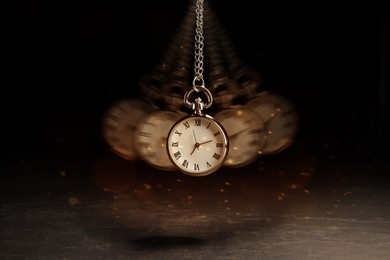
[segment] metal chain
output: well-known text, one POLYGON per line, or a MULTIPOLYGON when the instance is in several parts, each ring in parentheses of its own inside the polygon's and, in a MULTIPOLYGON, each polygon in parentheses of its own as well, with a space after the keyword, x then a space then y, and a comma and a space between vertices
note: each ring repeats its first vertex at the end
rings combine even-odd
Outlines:
POLYGON ((194 55, 195 53, 194 71, 195 73, 193 83, 193 87, 195 87, 200 86, 197 83, 201 83, 199 84, 204 87, 203 68, 204 63, 203 62, 204 58, 203 53, 204 44, 203 27, 203 15, 204 11, 203 6, 203 0, 197 0, 196 3, 196 9, 195 11, 197 16, 196 19, 196 28, 195 33, 196 31, 195 40, 195 48, 194 55))
POLYGON ((196 14, 195 45, 194 55, 195 57, 194 68, 194 72, 193 87, 185 93, 183 100, 184 101, 184 105, 193 110, 195 114, 202 115, 202 108, 209 108, 213 102, 213 98, 211 92, 205 87, 203 75, 203 62, 204 58, 203 53, 204 44, 203 27, 203 15, 204 11, 203 4, 204 0, 196 0, 196 8, 195 12, 196 14), (206 94, 207 101, 203 103, 199 95, 195 100, 195 102, 190 102, 189 99, 190 95, 194 92, 206 94))

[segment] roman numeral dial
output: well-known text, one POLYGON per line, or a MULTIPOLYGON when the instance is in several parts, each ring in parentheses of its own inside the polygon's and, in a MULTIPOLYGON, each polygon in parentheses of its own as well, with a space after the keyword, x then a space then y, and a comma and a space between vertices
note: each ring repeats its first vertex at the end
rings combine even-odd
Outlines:
POLYGON ((188 175, 195 176, 206 176, 218 170, 223 164, 228 152, 228 139, 224 128, 216 121, 212 117, 207 115, 203 116, 194 115, 192 116, 188 116, 178 121, 171 129, 168 135, 167 142, 167 152, 171 161, 178 170, 188 175))

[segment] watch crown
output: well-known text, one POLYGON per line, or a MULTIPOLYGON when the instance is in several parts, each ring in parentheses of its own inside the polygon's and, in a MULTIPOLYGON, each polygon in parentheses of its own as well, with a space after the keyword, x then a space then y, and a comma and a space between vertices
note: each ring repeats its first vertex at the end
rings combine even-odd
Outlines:
POLYGON ((196 98, 194 103, 192 103, 192 110, 193 110, 195 115, 202 115, 202 111, 204 107, 204 103, 202 101, 200 97, 198 97, 196 98))

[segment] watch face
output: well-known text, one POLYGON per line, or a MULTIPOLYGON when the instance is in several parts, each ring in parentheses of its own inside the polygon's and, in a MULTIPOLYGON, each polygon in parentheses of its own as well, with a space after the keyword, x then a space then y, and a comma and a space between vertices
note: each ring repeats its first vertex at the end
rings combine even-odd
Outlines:
POLYGON ((263 123, 257 114, 251 110, 241 105, 236 105, 230 107, 215 114, 215 119, 222 124, 228 135, 229 139, 229 152, 225 161, 224 165, 228 167, 240 167, 252 163, 258 156, 259 146, 261 142, 261 137, 258 130, 264 128, 263 123))
POLYGON ((133 135, 135 148, 142 159, 153 167, 163 170, 175 170, 174 166, 168 157, 166 146, 167 138, 169 132, 174 123, 184 116, 184 113, 173 111, 155 110, 144 115, 138 122, 133 135))
POLYGON ((288 99, 278 94, 269 91, 265 91, 260 93, 245 105, 254 111, 260 117, 264 124, 264 128, 260 129, 261 139, 259 152, 261 155, 274 154, 283 150, 290 146, 294 140, 298 129, 298 114, 293 104, 288 99))
POLYGON ((228 151, 228 140, 225 131, 222 126, 215 121, 211 116, 188 116, 178 121, 172 128, 169 133, 167 141, 167 148, 168 154, 173 164, 181 171, 186 174, 193 176, 204 176, 213 173, 223 165, 228 151))
POLYGON ((137 122, 144 114, 153 109, 149 104, 135 99, 124 99, 114 103, 107 109, 102 118, 102 134, 104 139, 113 152, 128 160, 132 160, 139 159, 133 145, 133 131, 137 122))

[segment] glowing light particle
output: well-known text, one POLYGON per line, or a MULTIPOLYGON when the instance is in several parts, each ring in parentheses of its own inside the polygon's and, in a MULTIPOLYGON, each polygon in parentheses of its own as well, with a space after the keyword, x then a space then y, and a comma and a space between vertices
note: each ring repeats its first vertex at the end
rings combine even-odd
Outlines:
POLYGON ((76 197, 71 197, 68 199, 68 203, 71 205, 75 205, 79 204, 79 199, 76 197))

